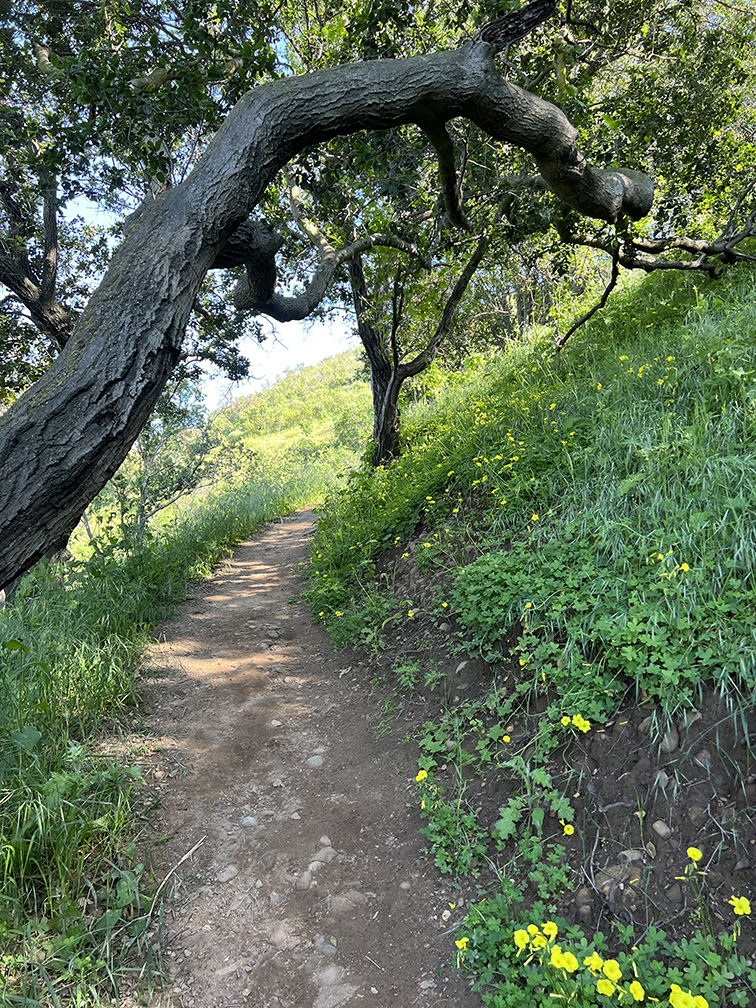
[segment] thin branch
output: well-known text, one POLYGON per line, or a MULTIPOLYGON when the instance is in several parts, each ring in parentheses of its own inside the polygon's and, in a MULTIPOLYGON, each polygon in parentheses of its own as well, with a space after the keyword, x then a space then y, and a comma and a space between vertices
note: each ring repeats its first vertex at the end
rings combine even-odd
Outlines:
POLYGON ((438 159, 439 175, 448 219, 451 224, 463 230, 470 231, 472 227, 463 209, 461 179, 457 176, 453 143, 444 123, 437 117, 430 114, 422 118, 418 123, 436 151, 438 159))
POLYGON ((603 308, 606 304, 610 294, 616 286, 619 277, 620 257, 619 252, 615 251, 612 256, 612 269, 610 279, 599 301, 575 323, 570 328, 565 334, 556 341, 555 348, 557 353, 560 352, 570 337, 597 312, 603 308))

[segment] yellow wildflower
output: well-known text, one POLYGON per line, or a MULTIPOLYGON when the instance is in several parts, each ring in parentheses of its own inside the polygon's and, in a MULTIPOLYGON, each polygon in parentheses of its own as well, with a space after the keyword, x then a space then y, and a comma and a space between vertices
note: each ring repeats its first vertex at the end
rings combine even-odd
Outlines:
POLYGON ((636 980, 631 983, 629 987, 629 991, 635 1001, 639 1002, 645 999, 645 991, 641 984, 636 980))
POLYGON ((534 512, 531 516, 531 520, 534 521, 538 521, 539 519, 539 515, 535 513, 534 512))
POLYGON ((582 717, 583 716, 579 714, 572 717, 572 723, 580 730, 585 733, 590 730, 591 726, 589 721, 582 717))
POLYGON ((533 936, 531 943, 534 949, 539 949, 545 947, 547 943, 545 936, 539 933, 533 936))
POLYGON ((686 852, 688 857, 694 862, 698 862, 703 856, 702 852, 698 848, 694 847, 689 847, 686 852))
POLYGON ((534 924, 530 924, 527 928, 528 933, 532 936, 539 933, 538 927, 534 924))
POLYGON ((560 945, 556 945, 552 948, 550 960, 552 965, 558 969, 564 969, 569 972, 575 972, 578 967, 578 962, 574 955, 570 952, 562 952, 560 945))
POLYGON ((737 897, 733 896, 728 902, 734 909, 735 915, 751 915, 751 908, 749 900, 744 897, 737 897))
POLYGON ((571 723, 571 719, 570 717, 566 715, 562 717, 560 722, 563 726, 567 726, 571 723))
POLYGON ((454 942, 457 948, 463 951, 466 950, 469 941, 469 937, 464 937, 454 942))
POLYGON ((548 938, 552 939, 557 935, 558 931, 557 925, 552 921, 548 921, 542 925, 542 931, 548 938))
POLYGON ((594 951, 591 956, 584 959, 583 962, 593 974, 597 974, 602 970, 603 964, 603 959, 598 953, 594 951))
POLYGON ((427 778, 428 774, 425 769, 421 769, 418 773, 415 779, 417 782, 421 782, 427 778))
POLYGON ((528 933, 524 929, 520 929, 514 932, 514 944, 520 949, 525 948, 528 943, 529 939, 528 933))
POLYGON ((573 825, 563 820, 560 820, 560 823, 563 827, 563 831, 565 836, 569 836, 573 835, 575 830, 573 825))
POLYGON ((622 977, 622 973, 616 960, 612 959, 609 959, 604 961, 602 969, 605 976, 612 981, 617 982, 622 977))
POLYGON ((685 562, 684 563, 680 565, 680 569, 684 572, 688 572, 690 569, 689 565, 685 562))
POLYGON ((608 996, 612 995, 615 986, 607 979, 601 979, 597 981, 597 989, 598 993, 608 996))

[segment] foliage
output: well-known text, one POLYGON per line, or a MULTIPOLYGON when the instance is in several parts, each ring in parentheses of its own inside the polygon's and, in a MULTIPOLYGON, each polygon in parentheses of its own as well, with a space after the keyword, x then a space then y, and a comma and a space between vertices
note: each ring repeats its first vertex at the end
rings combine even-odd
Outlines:
POLYGON ((617 999, 629 1004, 654 1000, 678 1008, 703 1008, 715 1004, 748 1005, 755 992, 756 973, 747 957, 738 954, 733 936, 725 933, 717 940, 698 934, 678 944, 670 940, 662 929, 651 926, 641 941, 635 942, 632 927, 618 926, 618 945, 609 950, 607 938, 599 931, 589 940, 578 925, 570 925, 560 916, 546 921, 547 910, 543 903, 535 903, 530 911, 514 909, 519 895, 511 885, 498 894, 471 907, 463 926, 461 963, 475 975, 475 988, 482 991, 483 1004, 492 1008, 517 1008, 552 1005, 555 999, 574 1006, 607 1005, 617 999), (681 964, 670 967, 670 959, 681 964))

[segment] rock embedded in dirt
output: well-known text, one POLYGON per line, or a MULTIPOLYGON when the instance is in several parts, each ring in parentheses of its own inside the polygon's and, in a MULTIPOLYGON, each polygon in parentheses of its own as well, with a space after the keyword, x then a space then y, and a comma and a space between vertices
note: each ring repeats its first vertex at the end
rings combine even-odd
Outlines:
POLYGON ((250 815, 243 818, 241 822, 242 827, 249 828, 254 827, 258 825, 258 821, 255 817, 250 815))
POLYGON ((679 733, 676 726, 672 725, 663 737, 660 746, 660 751, 663 753, 668 755, 676 751, 679 746, 679 733))
POLYGON ((322 848, 313 856, 313 861, 316 861, 328 864, 336 858, 337 854, 336 850, 329 845, 322 848))
POLYGON ((218 871, 216 877, 218 882, 222 883, 226 883, 232 880, 238 876, 239 870, 237 866, 233 864, 231 864, 218 871))
POLYGON ((667 840, 672 834, 672 830, 668 824, 661 820, 656 820, 652 825, 652 829, 660 839, 667 840))
POLYGON ((284 922, 277 922, 273 928, 268 939, 271 945, 280 948, 284 946, 289 939, 289 930, 284 922))
POLYGON ((263 867, 266 871, 271 871, 275 865, 276 861, 276 853, 273 851, 268 851, 263 853, 260 859, 263 867))
POLYGON ((683 895, 680 883, 676 882, 666 891, 665 896, 667 901, 674 905, 678 905, 683 902, 683 895))
POLYGON ((295 889, 299 891, 305 891, 311 888, 313 880, 313 875, 311 871, 306 870, 300 874, 296 880, 295 885, 295 889))
POLYGON ((306 760, 306 764, 311 768, 317 769, 322 767, 324 764, 324 757, 321 755, 313 755, 306 760))

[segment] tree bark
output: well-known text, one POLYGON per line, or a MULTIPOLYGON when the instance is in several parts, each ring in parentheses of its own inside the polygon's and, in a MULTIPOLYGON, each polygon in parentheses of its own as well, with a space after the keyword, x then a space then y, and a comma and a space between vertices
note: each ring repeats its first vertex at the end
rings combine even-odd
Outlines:
POLYGON ((178 358, 189 313, 203 278, 236 230, 245 222, 276 173, 302 149, 339 135, 427 120, 429 115, 441 121, 467 116, 494 137, 531 151, 546 182, 564 201, 583 214, 614 222, 622 214, 636 219, 649 212, 654 186, 644 174, 626 171, 602 171, 589 167, 577 146, 577 131, 557 108, 503 80, 494 68, 494 47, 479 39, 457 50, 407 59, 365 62, 273 82, 250 91, 237 104, 188 178, 139 213, 65 347, 48 372, 0 418, 0 586, 9 583, 74 528, 85 508, 120 465, 150 413, 178 358))

